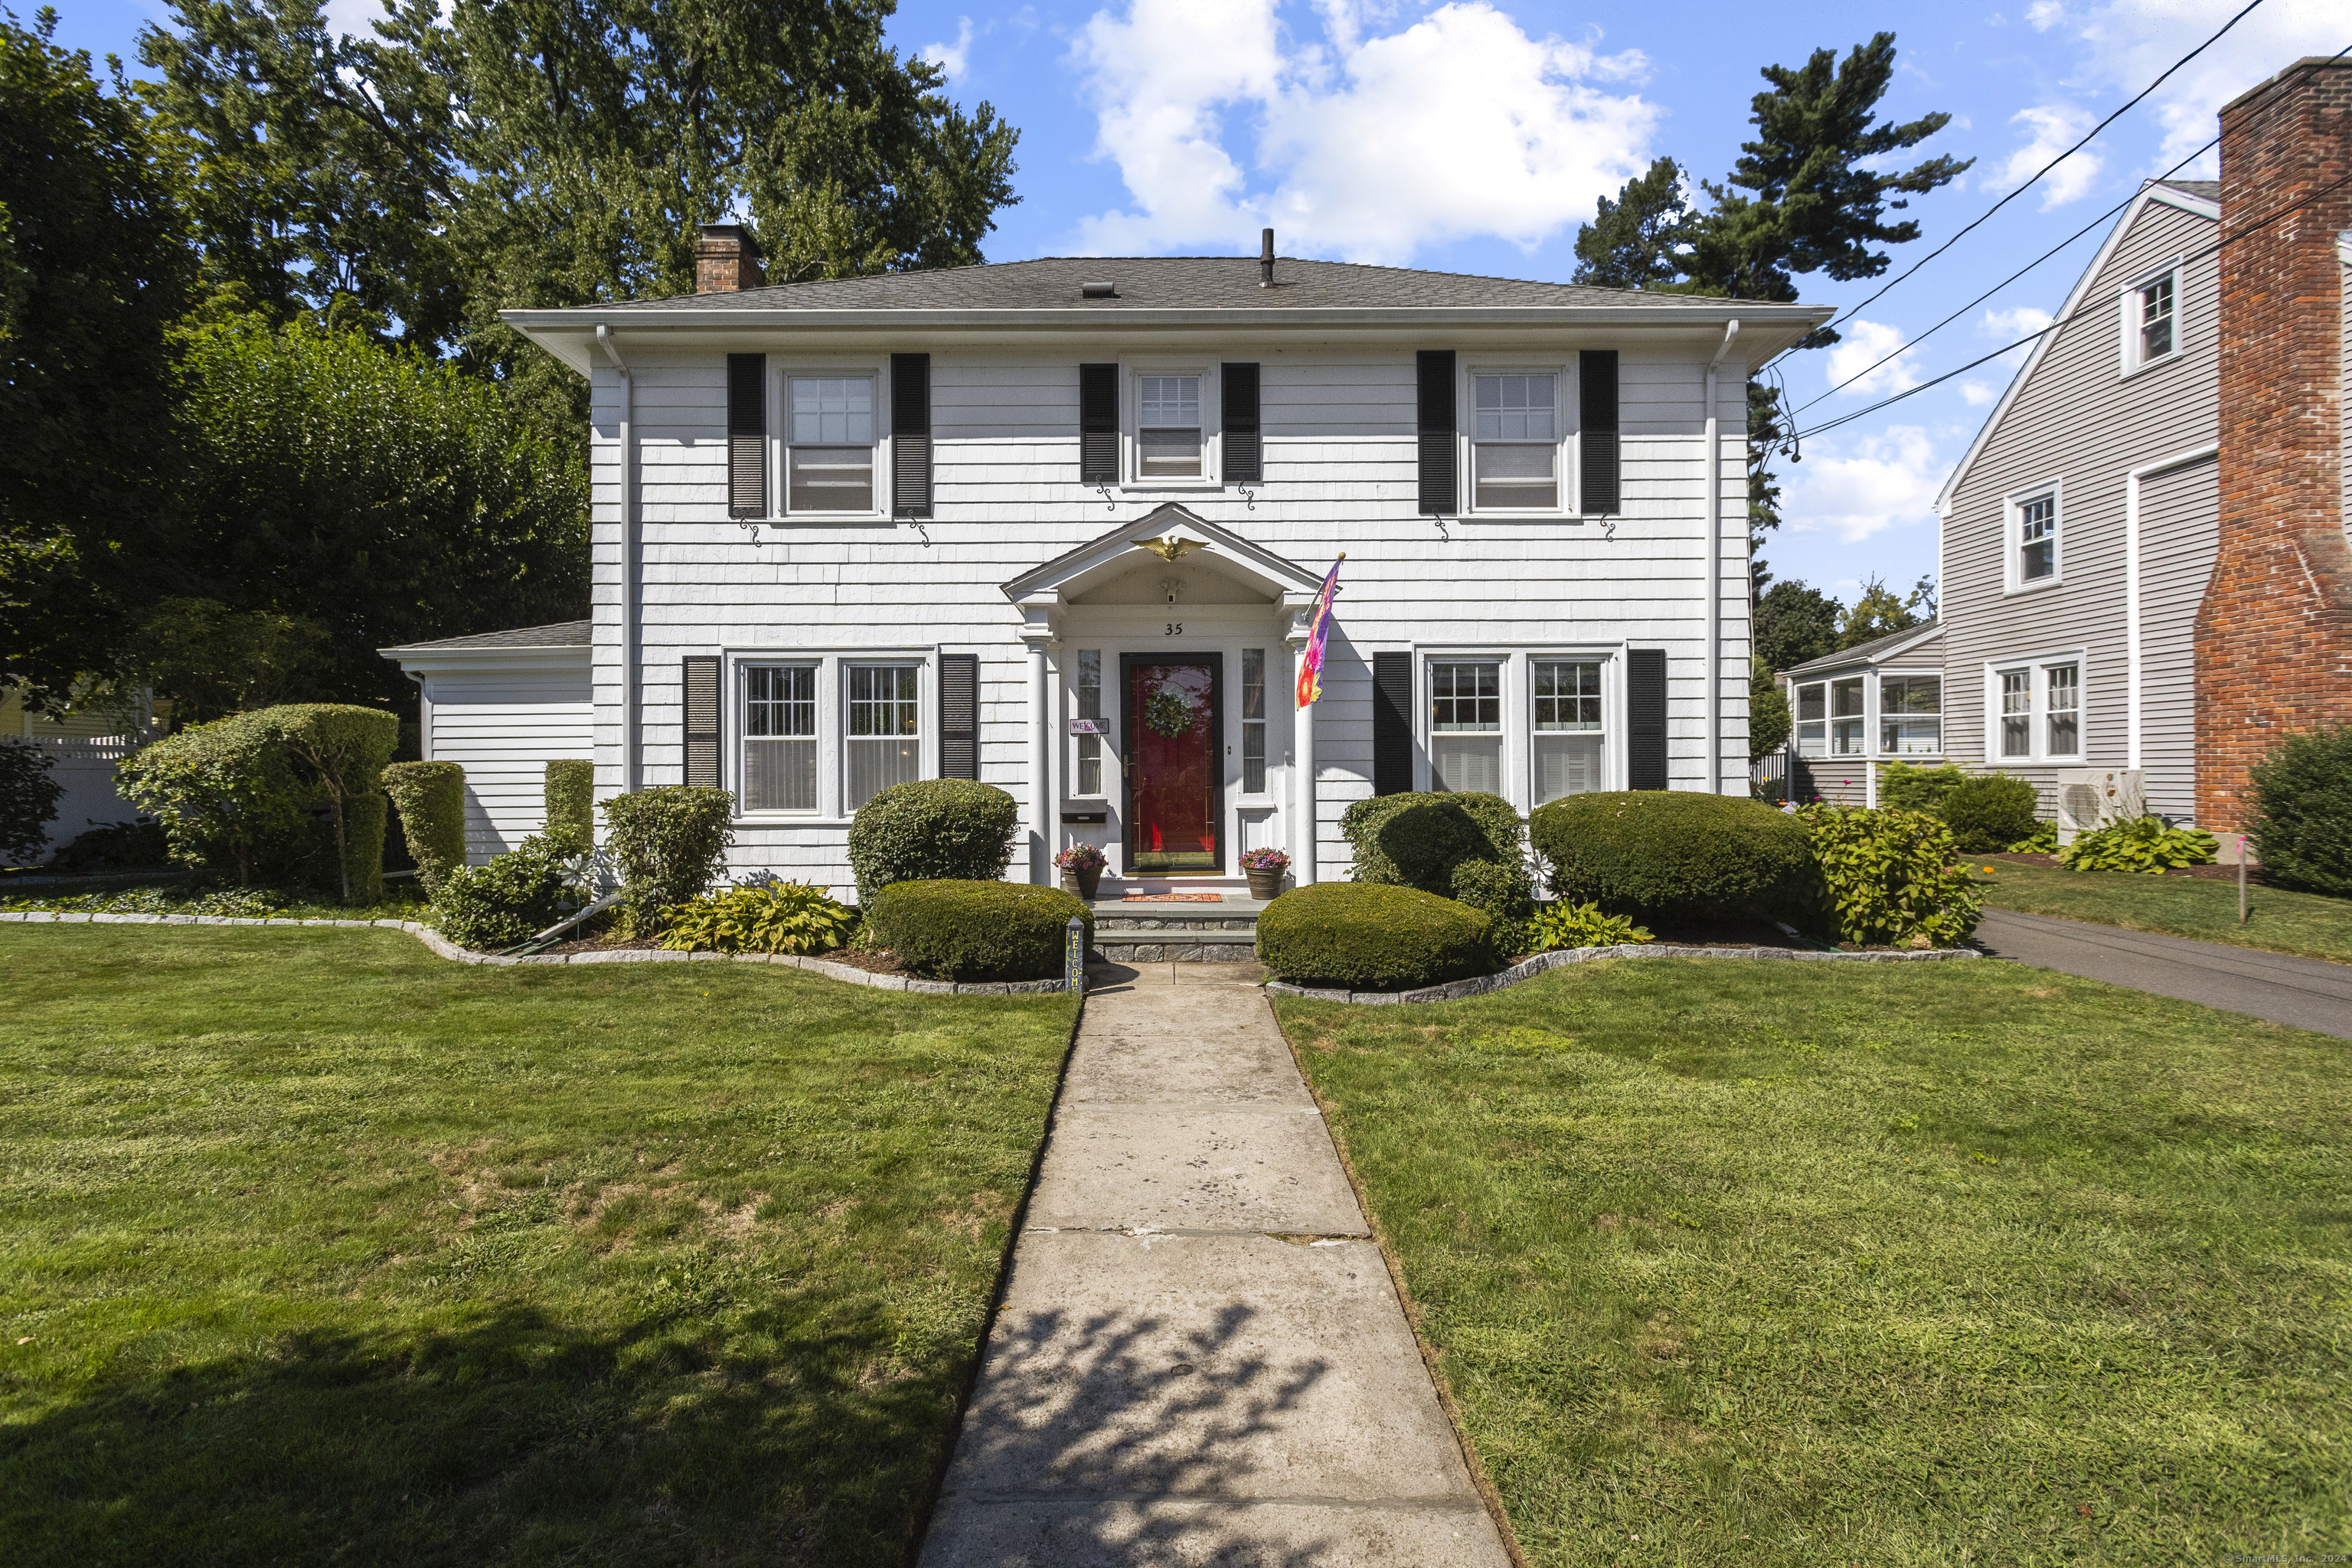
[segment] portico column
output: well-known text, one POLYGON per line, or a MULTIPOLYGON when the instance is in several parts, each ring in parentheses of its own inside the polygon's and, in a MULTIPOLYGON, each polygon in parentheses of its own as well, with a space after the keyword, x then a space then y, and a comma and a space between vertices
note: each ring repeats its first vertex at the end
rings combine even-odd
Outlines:
POLYGON ((1047 886, 1055 882, 1052 863, 1056 803, 1052 766, 1054 722, 1047 663, 1048 635, 1024 635, 1030 656, 1030 689, 1031 727, 1030 766, 1029 879, 1034 885, 1047 886))
MULTIPOLYGON (((1312 886, 1317 879, 1316 842, 1318 801, 1315 757, 1314 705, 1294 708, 1291 825, 1288 833, 1293 877, 1297 887, 1312 886)), ((1300 616, 1289 640, 1294 705, 1297 676, 1306 653, 1305 616, 1300 616)))

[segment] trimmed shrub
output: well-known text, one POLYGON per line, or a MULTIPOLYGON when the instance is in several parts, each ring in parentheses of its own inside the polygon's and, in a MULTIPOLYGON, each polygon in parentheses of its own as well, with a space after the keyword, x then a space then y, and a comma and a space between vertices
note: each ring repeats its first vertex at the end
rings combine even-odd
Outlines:
POLYGON ((729 791, 708 786, 669 785, 633 792, 603 803, 608 826, 607 847, 621 868, 625 889, 620 907, 624 930, 635 936, 648 936, 659 931, 663 911, 700 896, 716 878, 731 846, 734 798, 729 791))
POLYGON ((1411 989, 1490 972, 1501 966, 1492 918, 1481 910, 1406 886, 1361 883, 1326 883, 1291 890, 1267 906, 1257 919, 1257 952, 1270 970, 1287 980, 1318 982, 1356 990, 1387 991, 1411 989))
POLYGON ((1799 893, 1811 861, 1804 827, 1791 817, 1759 801, 1685 792, 1633 791, 1569 795, 1537 809, 1530 821, 1530 836, 1559 898, 1570 902, 1595 902, 1611 911, 1658 922, 1705 921, 1745 913, 1777 914, 1799 893))
POLYGON ((515 849, 493 858, 483 866, 457 868, 445 881, 432 903, 441 931, 451 941, 470 950, 488 952, 514 945, 552 925, 585 901, 585 895, 571 883, 567 856, 542 836, 530 836, 515 849))
POLYGON ((1809 837, 1817 872, 1810 900, 1812 928, 1837 940, 1866 946, 1950 947, 1966 939, 1981 919, 1982 893, 1958 860, 1960 852, 1945 823, 1923 812, 1818 805, 1801 809, 1795 816, 1809 837))
POLYGON ((1608 914, 1594 903, 1575 904, 1563 901, 1550 904, 1538 910, 1528 923, 1528 952, 1538 952, 1560 950, 1647 943, 1656 940, 1652 932, 1628 917, 1608 914))
POLYGON ((1087 945, 1093 943, 1092 916, 1081 900, 1059 889, 982 879, 901 879, 886 886, 865 909, 870 942, 895 953, 903 965, 921 975, 946 980, 1020 980, 1051 978, 1064 973, 1067 921, 1075 917, 1087 921, 1087 945))
POLYGON ((1897 760, 1887 764, 1881 777, 1878 796, 1882 807, 1937 814, 1945 798, 1969 777, 1958 765, 1949 763, 1928 769, 1897 760))
POLYGON ((328 805, 337 889, 345 902, 374 903, 382 898, 383 852, 386 814, 380 776, 399 742, 399 722, 395 715, 382 710, 344 704, 305 703, 261 709, 248 717, 268 727, 314 784, 328 805))
POLYGON ((466 865, 465 773, 461 765, 448 763, 411 762, 392 763, 383 771, 383 788, 399 814, 404 841, 417 869, 419 881, 428 900, 436 896, 446 879, 466 865))
POLYGON ((54 818, 64 786, 49 776, 55 759, 42 747, 12 740, 0 742, 0 859, 16 866, 29 863, 47 843, 47 825, 54 818))
POLYGON ((582 759, 553 759, 545 763, 543 785, 544 834, 571 855, 586 855, 593 847, 593 762, 582 759))
POLYGON ((2324 893, 2352 897, 2352 724, 2291 735, 2252 770, 2252 816, 2247 826, 2265 875, 2270 879, 2324 893))
POLYGON ((882 889, 900 880, 1001 880, 1012 856, 1012 841, 1018 821, 1018 803, 1005 791, 972 781, 939 779, 905 783, 882 789, 856 811, 849 833, 848 852, 860 902, 869 906, 882 889))
POLYGON ((1474 792, 1406 792, 1371 797, 1353 803, 1341 816, 1340 830, 1354 849, 1355 882, 1407 886, 1449 897, 1455 868, 1468 861, 1489 861, 1507 866, 1525 863, 1525 824, 1508 802, 1496 795, 1474 792))
POLYGON ((2171 827, 2159 816, 2147 816, 2078 834, 2059 853, 2060 864, 2069 870, 2132 872, 2160 875, 2167 869, 2215 863, 2219 844, 2213 835, 2198 829, 2171 827))
POLYGON ((855 913, 815 886, 793 881, 719 889, 667 911, 659 945, 667 950, 810 954, 826 952, 846 943, 858 923, 855 913))
POLYGON ((297 871, 310 856, 313 837, 304 808, 308 795, 278 732, 258 714, 241 714, 187 728, 148 746, 116 766, 116 777, 122 795, 162 824, 174 860, 195 867, 233 868, 241 884, 279 879, 297 871))
POLYGON ((2039 794, 2030 782, 1996 773, 1969 776, 1951 787, 1941 799, 1937 809, 1961 853, 1972 855, 2006 851, 2015 843, 2033 837, 2038 827, 2039 794))
POLYGON ((149 817, 131 821, 92 826, 50 857, 47 868, 62 873, 82 875, 121 870, 159 869, 171 864, 170 845, 161 824, 149 817))

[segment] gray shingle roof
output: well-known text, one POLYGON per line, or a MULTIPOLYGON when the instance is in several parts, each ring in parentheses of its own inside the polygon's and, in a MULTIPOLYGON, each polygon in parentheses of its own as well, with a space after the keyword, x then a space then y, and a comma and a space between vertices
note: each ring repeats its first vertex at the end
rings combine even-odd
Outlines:
POLYGON ((1937 620, 1931 619, 1919 626, 1795 666, 1781 673, 1790 677, 1872 662, 1898 647, 1933 635, 1939 629, 1937 620))
POLYGON ((593 623, 586 619, 421 642, 382 650, 388 653, 446 651, 478 648, 545 648, 591 646, 593 623))
POLYGON ((2153 182, 2204 199, 2219 202, 2221 185, 2219 181, 2166 179, 2153 182))
POLYGON ((1081 308, 1107 311, 1167 309, 1603 307, 1721 309, 1727 301, 1715 298, 1519 280, 1289 258, 1277 261, 1273 287, 1261 287, 1258 258, 1244 257, 1058 258, 803 283, 576 308, 595 314, 719 310, 933 310, 1081 308), (1082 299, 1081 284, 1100 281, 1115 284, 1116 298, 1082 299))

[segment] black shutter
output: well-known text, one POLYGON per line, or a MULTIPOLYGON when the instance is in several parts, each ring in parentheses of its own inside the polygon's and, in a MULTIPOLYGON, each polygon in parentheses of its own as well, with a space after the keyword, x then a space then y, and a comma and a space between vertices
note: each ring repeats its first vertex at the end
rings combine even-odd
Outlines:
POLYGON ((1450 515, 1458 511, 1455 353, 1452 351, 1421 351, 1417 353, 1418 510, 1423 514, 1450 515))
POLYGON ((1619 356, 1617 351, 1587 351, 1580 353, 1580 511, 1590 514, 1616 514, 1622 508, 1619 390, 1619 356))
POLYGON ((768 514, 765 488, 766 466, 765 355, 730 353, 727 357, 729 462, 729 516, 739 518, 762 518, 768 514))
POLYGON ((1637 790, 1662 790, 1669 788, 1666 656, 1664 649, 1628 649, 1626 683, 1628 714, 1627 718, 1628 787, 1637 790))
POLYGON ((1118 482, 1118 372, 1117 364, 1080 364, 1081 482, 1087 484, 1114 484, 1118 482))
POLYGON ((892 516, 899 518, 929 518, 932 514, 931 481, 932 478, 929 353, 894 353, 891 357, 893 468, 892 516))
POLYGON ((684 743, 683 782, 689 785, 717 787, 719 783, 719 658, 710 656, 688 656, 682 660, 682 697, 684 743))
POLYGON ((1413 786, 1413 737, 1412 687, 1412 653, 1405 651, 1374 653, 1373 727, 1373 791, 1376 795, 1411 792, 1413 786))
POLYGON ((1255 363, 1228 363, 1221 365, 1223 446, 1223 479, 1229 482, 1255 483, 1262 481, 1263 467, 1260 402, 1260 365, 1255 363))
POLYGON ((939 700, 940 704, 940 772, 942 778, 979 780, 978 728, 978 656, 973 654, 942 654, 940 658, 939 700))

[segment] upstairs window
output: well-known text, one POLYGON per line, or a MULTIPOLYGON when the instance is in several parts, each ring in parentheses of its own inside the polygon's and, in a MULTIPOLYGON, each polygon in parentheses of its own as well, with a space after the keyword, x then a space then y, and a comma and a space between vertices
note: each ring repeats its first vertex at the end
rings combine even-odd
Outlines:
POLYGON ((790 382, 791 426, 787 458, 788 510, 798 513, 871 513, 876 508, 874 382, 870 376, 834 377, 793 376, 790 382))
POLYGON ((1138 474, 1141 479, 1197 479, 1203 477, 1203 428, 1201 405, 1201 377, 1194 375, 1145 375, 1138 378, 1138 474))
POLYGON ((1885 677, 1881 682, 1880 720, 1882 753, 1896 755, 1929 755, 1940 753, 1940 678, 1933 676, 1885 677))
POLYGON ((1559 661, 1538 659, 1532 665, 1534 697, 1534 752, 1537 805, 1570 795, 1605 790, 1601 666, 1597 660, 1559 661))
POLYGON ((2178 267, 2125 289, 2122 298, 2122 370, 2125 374, 2173 354, 2179 345, 2179 331, 2177 313, 2179 274, 2178 267))
POLYGON ((1473 509, 1479 510, 1556 510, 1559 508, 1558 376, 1547 374, 1482 374, 1475 377, 1475 416, 1473 437, 1473 509))
POLYGON ((1502 793, 1502 725, 1499 662, 1433 662, 1429 667, 1432 710, 1430 752, 1433 766, 1433 789, 1443 792, 1502 793))
POLYGON ((2055 492, 2043 492, 2011 501, 2013 536, 2011 585, 2017 588, 2056 580, 2060 565, 2060 502, 2055 492))

